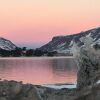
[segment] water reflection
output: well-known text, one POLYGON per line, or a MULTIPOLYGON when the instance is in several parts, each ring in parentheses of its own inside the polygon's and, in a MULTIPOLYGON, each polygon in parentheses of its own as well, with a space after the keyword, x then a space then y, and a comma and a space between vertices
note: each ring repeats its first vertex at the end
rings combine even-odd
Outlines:
POLYGON ((76 65, 73 59, 71 58, 70 58, 53 59, 52 57, 52 59, 46 58, 47 59, 41 58, 42 59, 36 58, 19 58, 15 59, 17 58, 12 59, 8 58, 9 59, 0 59, 0 78, 4 79, 11 80, 23 81, 25 83, 42 84, 59 83, 72 83, 76 81, 76 76, 77 70, 76 65))

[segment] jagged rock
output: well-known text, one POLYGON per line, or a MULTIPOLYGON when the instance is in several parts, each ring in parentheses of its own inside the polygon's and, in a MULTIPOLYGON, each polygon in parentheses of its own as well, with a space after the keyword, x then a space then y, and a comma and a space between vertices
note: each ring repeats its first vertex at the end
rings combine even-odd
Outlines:
POLYGON ((77 61, 78 68, 77 81, 77 87, 79 88, 83 88, 87 86, 95 84, 99 77, 97 77, 97 72, 99 72, 100 70, 100 50, 98 49, 93 48, 96 47, 93 45, 95 45, 93 41, 94 41, 93 38, 86 36, 87 37, 82 37, 81 41, 85 44, 84 45, 80 47, 78 47, 78 46, 75 42, 75 46, 74 44, 73 49, 77 49, 73 51, 76 51, 74 52, 75 58, 77 61))

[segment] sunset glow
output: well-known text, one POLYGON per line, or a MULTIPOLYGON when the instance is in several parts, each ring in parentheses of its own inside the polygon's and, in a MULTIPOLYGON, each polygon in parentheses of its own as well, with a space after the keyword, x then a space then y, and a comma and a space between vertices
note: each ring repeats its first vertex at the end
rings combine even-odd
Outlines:
POLYGON ((17 44, 21 43, 25 43, 27 44, 31 43, 35 44, 45 43, 51 40, 52 37, 58 35, 65 35, 75 33, 93 28, 98 27, 100 26, 100 0, 1 0, 0 3, 0 37, 3 37, 9 39, 15 43, 17 44))

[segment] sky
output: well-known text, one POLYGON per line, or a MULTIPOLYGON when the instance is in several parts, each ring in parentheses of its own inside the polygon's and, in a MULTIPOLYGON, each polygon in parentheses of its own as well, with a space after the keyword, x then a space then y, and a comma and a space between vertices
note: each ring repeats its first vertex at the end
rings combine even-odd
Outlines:
POLYGON ((0 37, 3 37, 12 41, 13 43, 21 45, 34 46, 36 47, 44 44, 51 40, 53 36, 61 35, 65 35, 77 33, 90 29, 97 27, 100 27, 100 0, 0 0, 0 37))

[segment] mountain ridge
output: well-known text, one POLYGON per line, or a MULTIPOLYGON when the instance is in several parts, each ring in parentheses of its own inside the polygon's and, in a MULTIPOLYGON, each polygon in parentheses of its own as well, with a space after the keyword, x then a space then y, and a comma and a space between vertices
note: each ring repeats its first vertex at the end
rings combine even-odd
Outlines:
POLYGON ((95 43, 96 42, 98 41, 100 44, 99 40, 100 42, 100 27, 97 28, 92 29, 85 31, 83 31, 79 33, 69 35, 63 36, 59 36, 53 37, 51 41, 45 45, 44 45, 41 47, 40 48, 41 50, 46 51, 56 51, 60 53, 70 53, 71 51, 71 47, 72 47, 74 42, 78 44, 79 46, 83 45, 83 44, 80 39, 83 37, 88 36, 93 38, 95 43))

